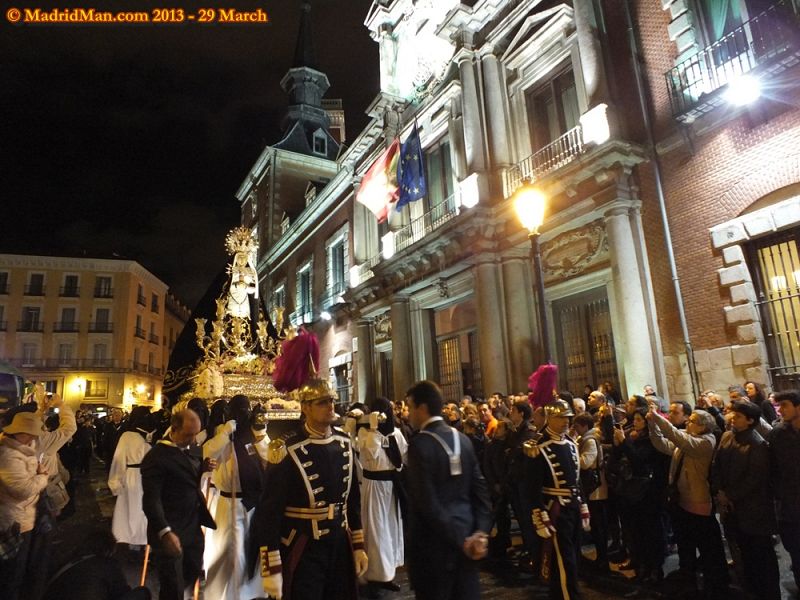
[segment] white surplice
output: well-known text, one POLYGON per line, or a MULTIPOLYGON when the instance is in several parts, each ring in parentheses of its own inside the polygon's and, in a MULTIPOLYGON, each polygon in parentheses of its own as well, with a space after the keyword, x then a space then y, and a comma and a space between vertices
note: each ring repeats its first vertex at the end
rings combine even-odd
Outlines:
MULTIPOLYGON (((257 568, 254 577, 250 578, 246 572, 245 540, 255 508, 247 511, 240 497, 234 500, 223 496, 222 492, 241 492, 237 460, 230 437, 230 426, 226 424, 217 429, 217 434, 203 445, 203 457, 217 459, 218 465, 211 475, 218 494, 215 510, 212 514, 217 526, 216 530, 207 530, 204 558, 206 577, 204 596, 216 600, 247 600, 264 597, 260 573, 257 568)), ((262 460, 267 461, 269 438, 265 437, 252 445, 262 460)))
MULTIPOLYGON (((401 515, 392 481, 377 481, 364 477, 362 481, 361 496, 362 518, 368 562, 368 568, 364 577, 367 581, 387 582, 394 580, 396 568, 404 564, 404 541, 401 515)), ((389 440, 380 431, 363 428, 359 430, 357 445, 361 465, 364 471, 387 471, 395 469, 384 449, 389 440)), ((405 459, 408 445, 398 428, 389 435, 396 440, 402 458, 405 459)))
POLYGON ((150 451, 151 447, 138 431, 128 431, 121 435, 115 451, 109 473, 108 486, 116 500, 112 521, 112 532, 118 542, 134 545, 147 545, 147 521, 142 508, 143 487, 140 468, 128 465, 139 465, 146 454, 150 451))

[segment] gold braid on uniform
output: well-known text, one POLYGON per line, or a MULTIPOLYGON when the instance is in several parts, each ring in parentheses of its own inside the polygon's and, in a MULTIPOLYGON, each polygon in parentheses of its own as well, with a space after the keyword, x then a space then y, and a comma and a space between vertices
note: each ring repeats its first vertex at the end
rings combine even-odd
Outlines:
POLYGON ((282 573, 282 563, 279 550, 272 550, 271 552, 267 546, 262 546, 260 550, 261 576, 263 578, 282 573))
POLYGON ((352 542, 353 546, 353 550, 362 550, 365 548, 364 539, 364 534, 363 529, 358 529, 360 530, 351 531, 352 542))

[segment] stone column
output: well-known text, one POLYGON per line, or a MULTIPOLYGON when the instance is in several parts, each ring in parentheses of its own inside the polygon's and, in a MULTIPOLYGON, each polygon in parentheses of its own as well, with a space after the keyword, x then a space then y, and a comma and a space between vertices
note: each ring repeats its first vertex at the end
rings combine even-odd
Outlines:
POLYGON ((373 323, 371 319, 361 319, 357 321, 357 341, 356 364, 357 386, 357 397, 359 402, 367 403, 376 397, 374 365, 374 338, 373 323))
POLYGON ((495 53, 490 52, 482 56, 482 62, 484 77, 483 84, 487 113, 487 131, 490 154, 489 159, 493 167, 506 167, 511 164, 510 149, 510 137, 508 127, 508 112, 505 94, 506 87, 502 73, 502 68, 495 53))
POLYGON ((508 392, 509 382, 507 371, 508 363, 506 350, 504 308, 502 296, 502 276, 497 264, 490 259, 480 260, 474 268, 475 292, 478 322, 478 340, 483 390, 486 395, 495 391, 508 392))
POLYGON ((462 50, 457 56, 462 90, 462 112, 464 133, 465 153, 468 173, 483 172, 486 167, 482 134, 480 104, 480 100, 477 87, 475 70, 473 62, 473 51, 462 50))
POLYGON ((462 181, 468 174, 467 170, 464 134, 463 117, 461 113, 461 104, 459 99, 455 98, 451 100, 450 115, 448 122, 448 131, 451 149, 451 162, 454 174, 458 181, 462 181))
POLYGON ((631 220, 634 207, 632 203, 615 203, 604 212, 605 224, 608 236, 616 301, 615 309, 623 331, 615 332, 615 343, 623 392, 632 393, 640 393, 644 385, 656 381, 654 351, 648 331, 649 322, 645 299, 646 285, 641 275, 643 266, 639 264, 639 254, 635 244, 631 220))
POLYGON ((432 320, 432 310, 420 308, 417 302, 411 304, 410 314, 411 320, 414 364, 414 380, 429 379, 434 378, 435 364, 434 355, 436 351, 435 334, 435 325, 432 320))
POLYGON ((394 387, 394 396, 392 400, 405 398, 405 393, 414 381, 414 366, 411 330, 410 303, 407 297, 397 296, 392 300, 390 314, 392 329, 392 368, 394 387))
POLYGON ((536 368, 541 361, 537 359, 537 355, 542 356, 538 323, 535 317, 537 309, 533 301, 532 282, 530 278, 530 259, 525 256, 503 257, 502 267, 504 308, 506 316, 506 327, 509 350, 509 368, 510 376, 508 393, 527 390, 527 378, 536 368))

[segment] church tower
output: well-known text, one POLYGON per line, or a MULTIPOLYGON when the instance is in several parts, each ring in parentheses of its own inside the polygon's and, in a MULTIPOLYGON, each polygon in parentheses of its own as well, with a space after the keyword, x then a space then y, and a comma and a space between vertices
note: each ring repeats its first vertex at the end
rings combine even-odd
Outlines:
POLYGON ((302 4, 301 22, 292 66, 282 80, 281 85, 289 97, 289 106, 283 121, 283 138, 273 147, 281 149, 335 161, 339 151, 339 144, 330 131, 330 118, 323 106, 322 98, 330 86, 327 76, 318 69, 312 27, 311 4, 307 1, 302 4))

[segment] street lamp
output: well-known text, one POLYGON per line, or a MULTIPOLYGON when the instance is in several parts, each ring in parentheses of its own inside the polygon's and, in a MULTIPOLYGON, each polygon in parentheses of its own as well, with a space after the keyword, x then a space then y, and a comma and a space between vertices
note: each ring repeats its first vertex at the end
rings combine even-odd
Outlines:
POLYGON ((538 303, 541 337, 544 353, 545 363, 551 363, 549 332, 545 303, 544 274, 541 259, 541 253, 538 239, 540 234, 539 229, 543 222, 546 205, 546 198, 540 190, 531 185, 525 185, 515 193, 513 201, 515 210, 521 223, 529 232, 528 236, 531 243, 536 281, 535 291, 538 303))

